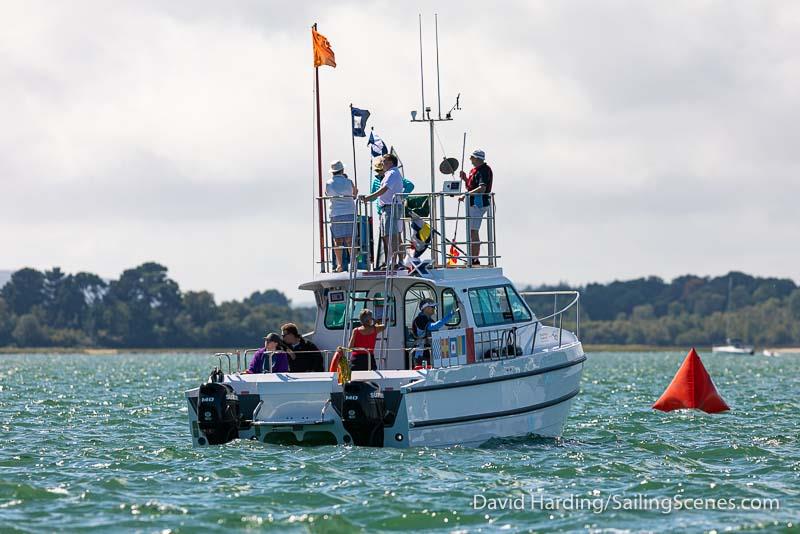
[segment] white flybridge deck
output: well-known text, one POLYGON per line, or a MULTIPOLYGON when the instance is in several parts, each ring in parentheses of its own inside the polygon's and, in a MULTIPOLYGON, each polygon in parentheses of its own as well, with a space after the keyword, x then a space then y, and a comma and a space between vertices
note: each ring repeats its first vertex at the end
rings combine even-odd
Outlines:
MULTIPOLYGON (((373 236, 373 205, 357 199, 349 248, 341 252, 350 271, 337 274, 329 235, 331 223, 326 216, 331 197, 318 196, 319 232, 319 275, 298 287, 314 293, 317 311, 314 332, 304 335, 322 350, 326 370, 337 348, 346 345, 361 309, 369 307, 386 328, 378 337, 374 352, 377 368, 351 372, 350 381, 341 385, 338 372, 272 372, 271 354, 264 373, 244 374, 253 349, 217 354, 219 364, 207 383, 186 392, 191 436, 195 446, 222 444, 238 438, 270 442, 320 443, 391 447, 479 445, 491 439, 532 435, 560 437, 572 403, 579 390, 585 356, 579 338, 579 294, 573 291, 519 292, 499 267, 495 235, 496 212, 493 194, 479 195, 488 206, 480 238, 480 254, 472 257, 466 216, 459 202, 458 182, 445 182, 442 192, 436 192, 434 139, 436 122, 452 120, 451 113, 460 108, 458 103, 442 118, 440 97, 437 119, 425 105, 423 90, 422 108, 412 113, 412 122, 430 125, 431 193, 397 195, 393 209, 402 210, 402 248, 412 247, 405 269, 397 270, 384 258, 385 268, 372 270, 381 241, 373 236), (436 302, 441 316, 454 312, 442 329, 428 334, 421 361, 412 359, 413 350, 420 342, 410 328, 423 300, 436 302), (544 316, 536 316, 531 304, 547 308, 544 316)), ((459 160, 445 158, 438 170, 454 179, 459 160)), ((319 159, 319 123, 317 119, 317 151, 319 159)), ((470 194, 465 194, 464 205, 470 204, 470 194)), ((437 82, 438 78, 438 29, 437 25, 437 82)), ((321 189, 321 163, 318 167, 321 189)))

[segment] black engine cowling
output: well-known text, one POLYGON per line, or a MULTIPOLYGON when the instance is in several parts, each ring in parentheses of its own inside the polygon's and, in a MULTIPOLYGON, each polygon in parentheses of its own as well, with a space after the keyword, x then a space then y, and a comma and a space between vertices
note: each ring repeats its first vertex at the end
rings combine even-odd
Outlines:
POLYGON ((383 447, 383 436, 385 409, 384 398, 379 386, 372 382, 357 381, 348 383, 344 387, 341 415, 345 428, 352 437, 355 445, 383 447))
POLYGON ((226 384, 211 382, 200 386, 197 406, 198 424, 200 430, 209 444, 223 444, 237 438, 240 421, 239 400, 232 387, 226 384))

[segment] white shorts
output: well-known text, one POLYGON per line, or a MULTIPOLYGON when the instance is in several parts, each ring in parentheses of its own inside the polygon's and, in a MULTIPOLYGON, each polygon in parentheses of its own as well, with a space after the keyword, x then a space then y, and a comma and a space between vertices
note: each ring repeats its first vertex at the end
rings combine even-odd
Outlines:
POLYGON ((469 206, 468 213, 467 227, 469 231, 473 230, 478 231, 482 224, 483 218, 486 213, 488 209, 488 206, 484 207, 476 206, 469 206))

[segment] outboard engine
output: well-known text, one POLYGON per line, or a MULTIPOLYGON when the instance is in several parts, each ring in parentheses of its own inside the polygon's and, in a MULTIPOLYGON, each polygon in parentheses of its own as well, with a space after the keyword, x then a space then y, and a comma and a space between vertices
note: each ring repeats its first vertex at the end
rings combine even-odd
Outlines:
POLYGON ((373 382, 354 381, 344 385, 343 399, 341 416, 344 427, 352 437, 355 445, 381 447, 383 446, 383 436, 385 407, 384 398, 379 386, 373 382))
POLYGON ((199 428, 210 445, 223 444, 238 438, 238 431, 240 422, 239 399, 230 385, 217 382, 211 382, 200 385, 197 408, 199 428))

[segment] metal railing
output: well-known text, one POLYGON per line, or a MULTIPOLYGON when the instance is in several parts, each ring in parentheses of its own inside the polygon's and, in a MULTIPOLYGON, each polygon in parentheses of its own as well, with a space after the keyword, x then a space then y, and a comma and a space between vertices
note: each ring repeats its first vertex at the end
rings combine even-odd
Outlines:
MULTIPOLYGON (((489 360, 510 358, 534 352, 539 330, 545 321, 552 320, 552 328, 558 328, 558 349, 562 346, 564 327, 564 317, 570 309, 575 309, 575 336, 580 339, 580 295, 579 291, 528 291, 519 293, 524 299, 553 296, 553 312, 521 326, 514 326, 474 332, 476 362, 489 360), (530 342, 530 348, 522 347, 518 344, 528 328, 534 329, 530 342), (558 296, 571 296, 569 303, 558 309, 558 296)), ((233 373, 232 356, 236 357, 236 373, 248 370, 248 355, 261 349, 259 347, 231 352, 222 352, 214 354, 219 364, 219 369, 223 369, 222 357, 227 358, 229 375, 233 373)), ((294 351, 295 354, 320 353, 323 357, 323 371, 327 371, 330 367, 331 358, 338 350, 321 349, 317 351, 294 351)), ((412 369, 414 365, 414 353, 421 347, 387 348, 383 351, 405 351, 408 368, 412 369)), ((286 352, 285 351, 268 351, 265 373, 272 373, 273 357, 276 352, 286 352)), ((366 351, 362 348, 344 348, 344 354, 355 350, 366 351)), ((368 370, 372 370, 372 357, 367 357, 368 370)), ((431 349, 428 354, 427 363, 432 363, 431 349)), ((385 364, 385 357, 376 357, 376 362, 380 361, 385 364)))
MULTIPOLYGON (((484 266, 495 267, 498 263, 496 240, 496 209, 494 193, 474 194, 463 194, 464 200, 459 201, 454 214, 452 203, 445 200, 454 200, 462 194, 449 192, 397 194, 401 201, 385 209, 400 209, 401 233, 401 251, 414 244, 414 223, 426 222, 431 233, 425 254, 429 254, 433 267, 477 267, 472 260, 478 260, 484 266), (485 213, 479 217, 470 215, 470 203, 474 198, 483 201, 485 197, 490 198, 485 213), (485 220, 481 232, 485 231, 486 238, 472 241, 468 223, 480 219, 485 220), (478 245, 486 251, 472 256, 471 245, 478 245), (459 239, 458 232, 462 232, 463 237, 459 239)), ((381 240, 372 236, 380 235, 380 225, 377 234, 373 231, 373 201, 367 202, 351 197, 338 197, 322 196, 323 216, 323 244, 324 256, 319 262, 322 272, 334 271, 335 248, 341 249, 343 257, 346 251, 356 257, 355 270, 371 270, 382 245, 381 240), (354 201, 353 221, 331 221, 328 215, 330 202, 347 198, 354 201), (335 245, 332 235, 335 225, 351 225, 351 245, 335 245)), ((349 263, 342 266, 346 270, 350 267, 349 263)), ((392 258, 383 258, 387 264, 392 258)))
POLYGON ((515 327, 487 330, 475 332, 475 349, 476 361, 482 361, 508 358, 522 355, 522 350, 517 344, 517 332, 520 327, 515 327))
POLYGON ((338 196, 323 196, 317 198, 322 201, 324 234, 321 238, 323 242, 324 257, 319 261, 322 272, 333 272, 335 268, 336 249, 341 250, 344 265, 336 265, 346 272, 354 265, 356 270, 369 270, 373 260, 373 246, 371 225, 373 216, 371 203, 360 202, 356 197, 338 196), (352 221, 332 221, 329 217, 329 207, 334 201, 353 201, 354 212, 352 221), (349 246, 345 244, 337 245, 332 234, 333 230, 341 225, 351 226, 349 238, 351 242, 349 246), (350 257, 345 260, 345 253, 350 257))
POLYGON ((559 349, 562 345, 562 340, 564 328, 563 323, 564 316, 566 312, 574 307, 575 311, 575 336, 580 339, 580 292, 571 290, 561 290, 559 291, 534 291, 520 292, 520 295, 527 301, 527 297, 536 297, 553 296, 553 313, 542 317, 537 317, 534 323, 534 334, 532 339, 531 354, 535 348, 535 345, 539 328, 546 321, 552 319, 552 327, 556 328, 556 320, 558 320, 559 339, 558 344, 559 349), (572 296, 573 298, 568 304, 560 309, 558 309, 558 296, 572 296))

